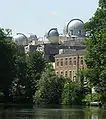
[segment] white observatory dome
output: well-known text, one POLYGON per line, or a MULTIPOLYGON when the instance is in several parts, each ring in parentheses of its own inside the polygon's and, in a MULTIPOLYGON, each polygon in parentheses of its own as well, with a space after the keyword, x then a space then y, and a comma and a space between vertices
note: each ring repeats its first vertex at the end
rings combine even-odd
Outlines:
POLYGON ((31 35, 28 37, 29 41, 34 40, 38 40, 37 36, 33 34, 29 34, 31 35))
POLYGON ((83 21, 79 19, 72 19, 67 25, 67 29, 68 35, 72 36, 71 35, 82 37, 83 35, 84 37, 84 30, 83 32, 84 25, 83 21))
POLYGON ((68 34, 70 36, 74 36, 83 37, 85 35, 84 31, 83 27, 84 29, 84 24, 82 20, 78 19, 72 19, 71 21, 67 23, 67 26, 66 24, 63 30, 63 34, 65 35, 68 34))
POLYGON ((23 36, 19 36, 17 37, 16 37, 13 39, 16 44, 19 45, 27 45, 28 43, 28 39, 23 36))

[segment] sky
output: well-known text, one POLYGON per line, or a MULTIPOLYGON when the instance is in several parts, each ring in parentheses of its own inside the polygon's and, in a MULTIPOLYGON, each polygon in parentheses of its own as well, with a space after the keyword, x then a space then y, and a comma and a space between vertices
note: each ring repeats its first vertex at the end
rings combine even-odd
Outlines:
POLYGON ((35 34, 38 36, 42 36, 51 28, 58 28, 59 33, 62 33, 63 28, 67 22, 75 18, 78 18, 84 21, 84 23, 86 22, 92 17, 98 6, 98 0, 52 0, 54 1, 48 0, 0 0, 0 27, 12 29, 13 33, 13 35, 16 35, 16 33, 23 33, 26 35, 32 33, 30 34, 35 34))

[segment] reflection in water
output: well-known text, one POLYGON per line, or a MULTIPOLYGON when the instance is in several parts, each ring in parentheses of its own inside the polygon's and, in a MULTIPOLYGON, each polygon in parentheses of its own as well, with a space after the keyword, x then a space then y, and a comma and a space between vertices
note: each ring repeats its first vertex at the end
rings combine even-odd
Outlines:
POLYGON ((96 115, 92 114, 91 117, 91 119, 98 119, 98 115, 96 115))
POLYGON ((97 107, 92 107, 94 108, 60 108, 56 109, 42 108, 26 109, 22 108, 18 109, 14 108, 8 109, 0 109, 0 119, 106 119, 106 110, 101 109, 97 107))

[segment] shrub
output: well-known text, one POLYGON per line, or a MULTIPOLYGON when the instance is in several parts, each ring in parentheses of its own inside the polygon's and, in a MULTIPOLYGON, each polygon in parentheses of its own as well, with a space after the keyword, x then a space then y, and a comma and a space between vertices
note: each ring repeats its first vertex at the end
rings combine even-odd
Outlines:
POLYGON ((63 92, 62 95, 62 104, 81 104, 82 102, 82 100, 84 96, 83 89, 79 83, 75 82, 67 81, 64 86, 63 92))
POLYGON ((87 94, 83 100, 83 103, 84 101, 87 105, 91 103, 89 102, 100 102, 101 100, 101 94, 95 93, 93 94, 87 94))

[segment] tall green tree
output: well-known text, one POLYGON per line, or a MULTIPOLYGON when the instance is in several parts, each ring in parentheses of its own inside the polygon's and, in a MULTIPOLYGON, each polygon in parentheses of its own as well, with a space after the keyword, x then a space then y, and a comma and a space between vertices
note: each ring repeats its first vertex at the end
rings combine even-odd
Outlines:
POLYGON ((15 73, 14 70, 14 64, 16 52, 16 45, 12 42, 12 38, 10 37, 11 33, 11 31, 7 29, 7 30, 0 28, 0 87, 2 90, 4 94, 4 100, 7 101, 9 100, 9 87, 14 79, 15 74, 13 73, 15 73))
POLYGON ((41 74, 41 73, 44 69, 46 65, 46 62, 43 57, 43 53, 39 52, 40 51, 36 51, 34 52, 30 52, 28 55, 27 59, 29 70, 30 68, 29 74, 30 72, 32 76, 33 74, 33 77, 38 74, 38 75, 41 74))
POLYGON ((60 104, 61 100, 61 96, 64 85, 65 79, 61 77, 56 76, 54 71, 53 68, 52 69, 50 65, 48 65, 42 75, 38 83, 37 84, 37 90, 34 97, 34 102, 37 104, 60 104))
POLYGON ((30 80, 30 92, 28 93, 32 94, 32 97, 35 93, 36 89, 36 85, 40 78, 43 71, 44 71, 46 64, 46 62, 43 57, 43 53, 39 52, 40 51, 36 51, 34 52, 30 52, 26 58, 27 62, 27 79, 30 80))
POLYGON ((24 56, 17 56, 15 62, 14 61, 15 67, 15 78, 13 82, 12 83, 10 90, 10 94, 14 103, 22 103, 28 100, 29 96, 27 95, 28 89, 29 84, 30 86, 29 80, 27 80, 27 68, 26 57, 24 56))
POLYGON ((104 98, 105 96, 104 100, 106 97, 106 93, 105 94, 106 90, 106 1, 104 0, 100 0, 99 2, 99 6, 94 15, 85 25, 85 30, 88 36, 88 37, 85 42, 87 46, 86 51, 87 49, 85 59, 87 65, 86 76, 89 81, 90 81, 92 86, 94 86, 97 91, 101 93, 104 98))
POLYGON ((41 74, 44 69, 46 64, 44 59, 42 55, 42 53, 35 51, 36 52, 31 52, 28 54, 23 53, 23 49, 21 45, 21 50, 19 46, 18 45, 17 56, 15 62, 15 68, 16 66, 15 70, 16 74, 15 80, 12 83, 11 89, 10 90, 12 98, 13 96, 13 101, 16 103, 32 103, 33 99, 33 95, 35 94, 37 81, 40 79, 41 74))

